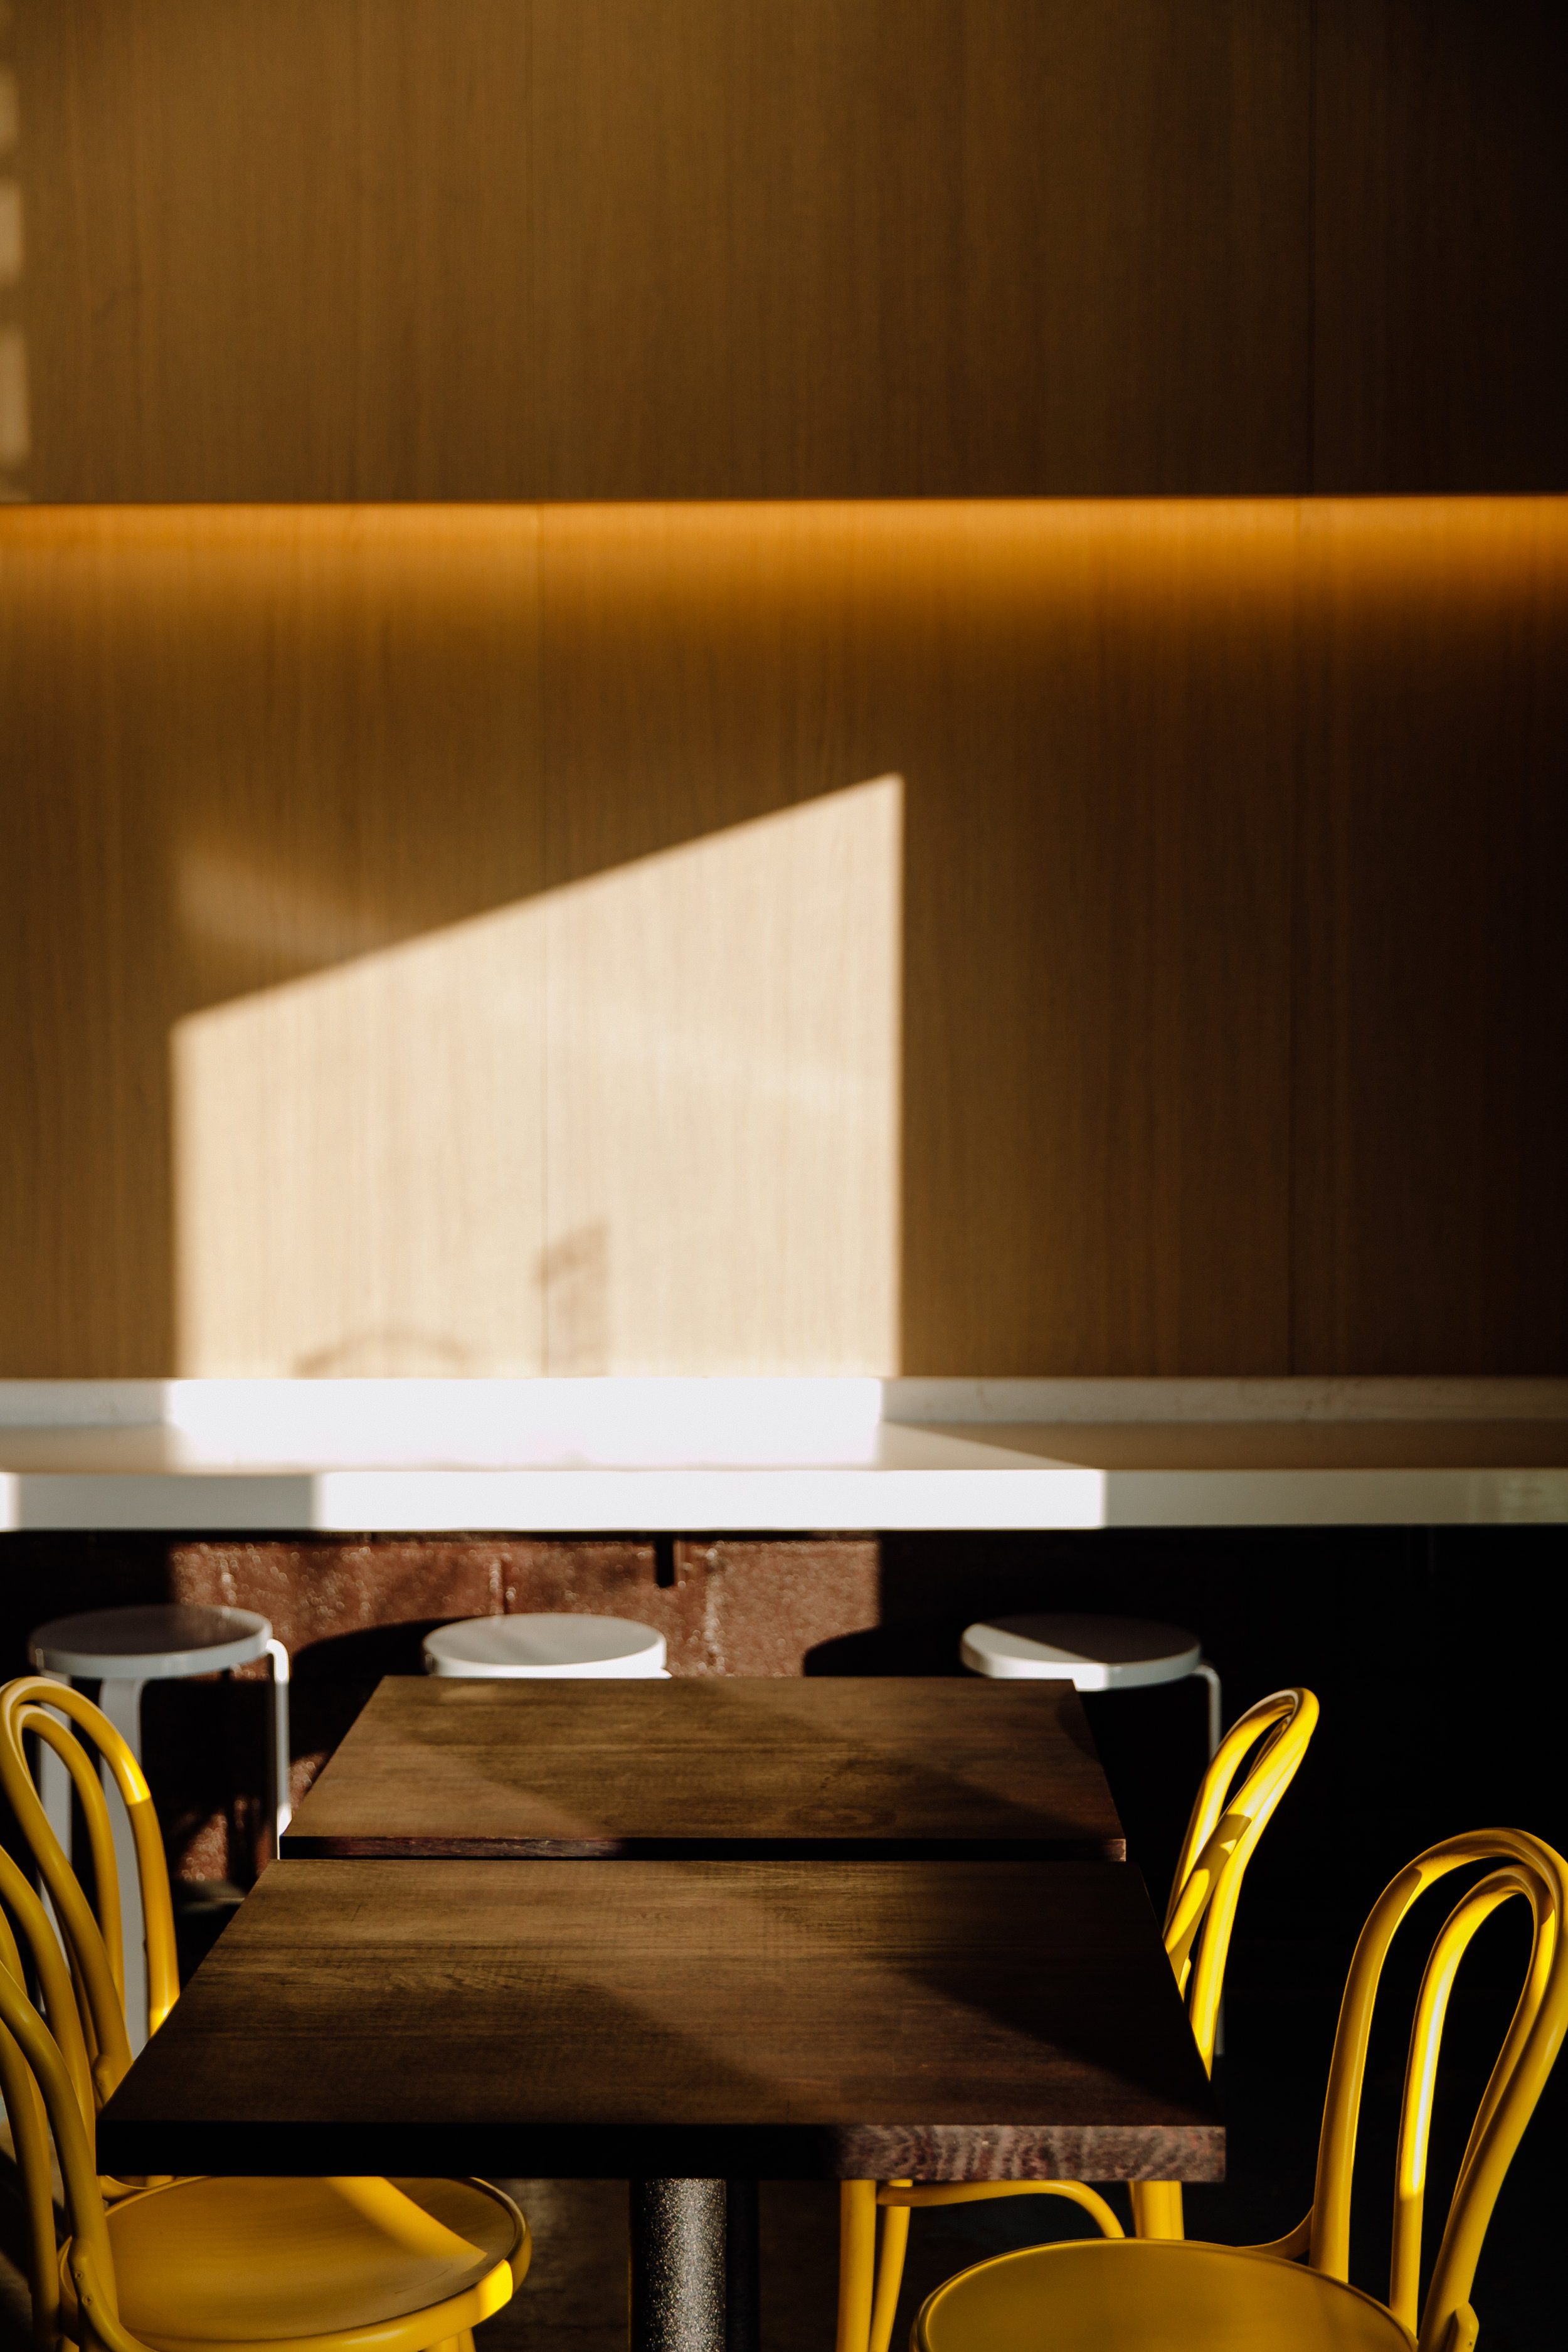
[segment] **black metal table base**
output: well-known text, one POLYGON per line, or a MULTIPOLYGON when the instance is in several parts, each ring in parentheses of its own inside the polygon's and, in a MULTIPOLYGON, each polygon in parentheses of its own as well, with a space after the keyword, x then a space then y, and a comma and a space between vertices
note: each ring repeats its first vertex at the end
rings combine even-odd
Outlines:
POLYGON ((757 2183, 753 2180, 658 2179, 630 2182, 630 2352, 757 2352, 760 2320, 757 2183))

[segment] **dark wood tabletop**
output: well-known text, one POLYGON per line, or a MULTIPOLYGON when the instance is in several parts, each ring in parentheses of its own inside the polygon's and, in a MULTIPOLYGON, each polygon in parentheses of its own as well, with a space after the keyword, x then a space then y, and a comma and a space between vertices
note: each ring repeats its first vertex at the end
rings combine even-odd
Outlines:
POLYGON ((1124 1856, 1124 1837, 1078 1696, 1068 1683, 1000 1684, 972 1678, 680 1679, 668 1681, 474 1681, 432 1676, 384 1680, 300 1805, 282 1844, 287 1858, 433 1856, 683 1858, 1110 1858, 1124 1856))
POLYGON ((99 2163, 111 2172, 484 2174, 637 2178, 1220 2178, 1224 2136, 1140 1875, 1106 1862, 627 1862, 284 1861, 266 1872, 100 2118, 99 2163))

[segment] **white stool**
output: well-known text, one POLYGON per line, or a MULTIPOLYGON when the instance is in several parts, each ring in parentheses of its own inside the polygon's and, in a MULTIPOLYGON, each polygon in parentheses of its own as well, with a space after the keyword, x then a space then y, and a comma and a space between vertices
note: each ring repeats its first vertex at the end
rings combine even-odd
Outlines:
POLYGON ((426 1672, 438 1675, 469 1678, 668 1678, 665 1636, 646 1625, 615 1617, 558 1613, 524 1613, 479 1617, 440 1627, 426 1636, 423 1645, 426 1672))
MULTIPOLYGON (((28 1657, 38 1671, 68 1682, 99 1681, 99 1706, 141 1760, 141 1698, 144 1683, 228 1670, 267 1655, 271 1661, 274 1693, 270 1742, 275 1814, 275 1854, 289 1818, 289 1656, 265 1616, 226 1607, 162 1603, 79 1613, 40 1625, 28 1637, 28 1657)), ((143 2044, 146 2007, 142 1912, 137 1867, 129 1822, 105 1770, 121 1893, 127 2021, 133 2053, 143 2044)), ((70 1851, 70 1788, 66 1768, 47 1743, 41 1743, 39 1790, 47 1817, 68 1857, 70 1851)))
POLYGON ((1079 1691, 1101 1691, 1155 1685, 1197 1675, 1208 1685, 1208 1746, 1211 1758, 1218 1748, 1221 1733, 1221 1685, 1216 1670, 1203 1659, 1198 1638, 1183 1628, 1149 1621, 1085 1614, 1015 1615, 969 1625, 961 1638, 961 1661, 973 1672, 994 1679, 1070 1679, 1079 1691))

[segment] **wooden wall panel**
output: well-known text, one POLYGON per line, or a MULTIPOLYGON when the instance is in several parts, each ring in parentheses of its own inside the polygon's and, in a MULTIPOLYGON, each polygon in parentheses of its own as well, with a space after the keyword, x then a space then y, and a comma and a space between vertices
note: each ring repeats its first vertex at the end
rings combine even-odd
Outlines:
POLYGON ((1308 746, 1297 886, 1293 1370, 1374 1373, 1558 1372, 1568 1360, 1568 1110, 1562 1081, 1568 1034, 1568 508, 1562 502, 1344 502, 1304 510, 1308 746))
POLYGON ((16 0, 0 125, 16 121, 0 169, 0 488, 38 499, 612 499, 1540 491, 1563 488, 1568 242, 1568 23, 1551 0, 16 0))
POLYGON ((619 0, 536 0, 534 222, 539 494, 552 498, 866 497, 1147 493, 1300 487, 1307 460, 1308 9, 1293 1, 1208 0, 1178 12, 1147 0, 806 0, 777 11, 725 0, 637 9, 619 0))
POLYGON ((18 495, 17 469, 26 465, 28 450, 26 339, 17 316, 17 289, 24 269, 26 241, 20 183, 16 175, 16 149, 20 124, 19 90, 14 54, 14 26, 9 14, 0 15, 0 502, 8 502, 18 495))
POLYGON ((1313 488, 1323 493, 1543 492, 1568 489, 1568 308, 1561 297, 1568 268, 1568 16, 1558 0, 1319 0, 1315 35, 1313 488))
POLYGON ((520 419, 529 415, 528 216, 528 6, 512 0, 25 0, 17 11, 18 157, 28 236, 21 299, 31 383, 32 457, 24 481, 35 499, 313 499, 516 497, 521 488, 520 419))
POLYGON ((1289 508, 975 510, 960 545, 927 543, 908 588, 900 677, 879 716, 910 731, 906 924, 905 1347, 908 1369, 984 1360, 1013 1371, 1047 1358, 1066 1371, 1266 1368, 1286 1360, 1289 1314, 1288 844, 1294 779, 1293 520, 1289 508), (950 689, 955 673, 975 682, 962 702, 950 689))
POLYGON ((572 510, 544 521, 544 654, 552 876, 562 881, 884 771, 905 780, 902 1364, 907 1370, 1280 1369, 1288 1349, 1289 845, 1295 724, 1294 511, 1288 508, 1096 508, 996 505, 572 510))
POLYGON ((584 1373, 878 1373, 899 1360, 903 783, 886 776, 734 825, 550 893, 542 903, 545 973, 546 1358, 552 1371, 584 1373))
MULTIPOLYGON (((180 1024, 416 940, 538 887, 542 841, 536 747, 536 518, 530 512, 14 511, 0 518, 0 771, 5 796, 3 1096, 6 1103, 0 1365, 20 1374, 157 1375, 174 1370, 309 1370, 291 1357, 180 1360, 177 1337, 173 1056, 180 1024)), ((292 1229, 293 1250, 266 1265, 302 1356, 328 1354, 318 1369, 451 1370, 451 1353, 386 1339, 374 1295, 353 1303, 373 1319, 324 1334, 306 1309, 333 1277, 331 1193, 347 1176, 317 1155, 318 1214, 292 1229)), ((241 1265, 183 1261, 185 1285, 240 1280, 270 1211, 267 1157, 233 1147, 224 1167, 228 1248, 241 1265)), ((307 1026, 322 1054, 332 1011, 325 1002, 307 1026)), ((182 1318, 205 1328, 201 1305, 186 1296, 182 1318)), ((454 1171, 441 1198, 459 1211, 462 1189, 454 1171)), ((418 1247, 418 1227, 394 1237, 400 1251, 418 1247)), ((537 1363, 538 1331, 516 1351, 537 1363)))
POLYGON ((4 794, 0 1369, 11 1372, 875 1370, 974 1374, 1552 1371, 1568 1356, 1561 1067, 1568 1027, 1568 930, 1560 919, 1568 679, 1568 502, 1013 504, 11 513, 0 519, 0 768, 4 794))
POLYGON ((427 935, 176 1020, 169 1040, 177 1360, 183 1371, 210 1376, 534 1375, 547 1368, 542 1288, 548 1247, 541 1104, 545 1080, 545 939, 527 905, 434 929, 427 935))
POLYGON ((1250 491, 1304 488, 1308 452, 1309 0, 16 0, 31 449, 20 483, 35 499, 591 499, 1250 491))

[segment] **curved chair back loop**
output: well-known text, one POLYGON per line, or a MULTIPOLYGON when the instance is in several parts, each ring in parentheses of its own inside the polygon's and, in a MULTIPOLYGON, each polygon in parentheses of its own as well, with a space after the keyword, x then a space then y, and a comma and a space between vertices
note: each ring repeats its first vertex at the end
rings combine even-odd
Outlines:
POLYGON ((1178 1860, 1164 1922, 1164 1946, 1187 2003, 1192 2029, 1206 2070, 1212 2073, 1219 2000, 1242 1881, 1264 1829, 1298 1769, 1316 1727, 1320 1707, 1311 1691, 1289 1687, 1268 1696, 1242 1715, 1223 1739, 1203 1779, 1178 1860), (1239 1788, 1231 1788, 1247 1755, 1266 1733, 1239 1788))
MULTIPOLYGON (((33 2337, 42 2352, 58 2352, 60 2329, 53 2201, 43 2190, 50 2172, 50 2149, 46 2115, 32 2071, 10 2031, 0 2023, 0 2096, 11 2126, 14 2147, 22 2182, 26 2233, 27 2275, 32 2293, 33 2337)), ((8 1960, 0 1953, 0 1969, 8 1969, 8 1960)))
POLYGON ((90 1759, 73 1732, 56 1718, 62 1714, 91 1741, 114 1781, 130 1822, 141 1885, 147 1956, 149 2032, 157 2031, 178 1996, 178 1979, 172 1902, 161 1831, 145 1776, 126 1741, 100 1710, 73 1687, 41 1675, 18 1677, 0 1689, 0 1779, 60 1922, 83 1995, 85 2020, 95 2043, 101 2095, 107 2097, 131 2063, 123 2011, 119 1882, 106 1800, 90 1759), (33 1780, 25 1743, 29 1732, 45 1741, 66 1762, 86 1818, 100 1894, 96 1917, 45 1813, 33 1780))
POLYGON ((1418 1857, 1384 1889, 1357 1944, 1336 2032, 1319 2155, 1310 2260, 1314 2267, 1342 2280, 1348 2279, 1350 2202, 1360 2105, 1373 2016, 1382 1970, 1394 1934, 1418 1896, 1448 1872, 1470 1863, 1501 1864, 1463 1896, 1437 1936, 1418 1994, 1408 2057, 1396 2158, 1396 2195, 1389 2307, 1406 2327, 1415 2330, 1426 2155, 1436 2074, 1448 2000, 1460 1959, 1478 1928, 1502 1903, 1521 1896, 1531 1907, 1535 1931, 1524 1985, 1477 2114, 1459 2170, 1420 2322, 1419 2352, 1441 2352, 1457 2322, 1463 2336, 1477 2263, 1499 2190, 1568 2027, 1568 1959, 1562 1929, 1568 1895, 1568 1864, 1552 1847, 1522 1832, 1487 1829, 1442 1842, 1418 1857))
MULTIPOLYGON (((77 1994, 81 2024, 97 2077, 99 2060, 106 2061, 104 2096, 123 2070, 117 2040, 124 2014, 122 1912, 112 1829, 101 1781, 84 1748, 69 1728, 39 1709, 29 1713, 26 1727, 53 1748, 67 1770, 82 1810, 93 1860, 96 1913, 113 1997, 110 2000, 100 1982, 95 2002, 92 1987, 99 1974, 96 1957, 83 1958, 91 1941, 66 1933, 67 1953, 77 1994), (100 2031, 100 2018, 105 2019, 109 2047, 100 2031)), ((87 1899, 73 1871, 71 1904, 87 1899)))
MULTIPOLYGON (((46 2114, 31 2068, 9 2030, 0 2022, 0 2098, 10 2124, 22 2187, 27 2240, 27 2274, 31 2288, 34 2339, 47 2352, 57 2352, 59 2329, 58 2282, 55 2273, 55 2223, 50 2182, 50 2148, 46 2114)), ((0 1908, 0 1967, 19 1988, 24 1984, 24 1968, 16 1937, 5 1912, 0 1908)), ((73 2075, 73 2090, 79 2102, 82 2084, 73 2075)))
POLYGON ((73 1981, 58 1939, 37 1893, 14 1858, 0 1847, 0 1959, 20 1985, 25 1982, 23 1963, 11 1922, 19 1923, 51 2031, 68 2068, 84 2123, 91 2123, 100 2103, 73 1981))
POLYGON ((110 2303, 105 2317, 114 2322, 114 2273, 104 2204, 96 2172, 89 2127, 83 2119, 61 2051, 8 1968, 0 1968, 0 2021, 13 2049, 30 2074, 47 2119, 60 2173, 72 2245, 72 2278, 83 2271, 90 2278, 95 2304, 107 2294, 110 2303))
MULTIPOLYGON (((98 2249, 108 2264, 109 2244, 93 2150, 96 2102, 74 1990, 57 1938, 37 1894, 11 1856, 0 1849, 0 2090, 12 2127, 26 2214, 34 2339, 46 2352, 58 2352, 60 2336, 60 2295, 49 2143, 52 2137, 74 2231, 79 2213, 84 2218, 88 2250, 98 2249), (39 1985, 49 2022, 47 2027, 26 1993, 22 1957, 12 1922, 19 1924, 39 1985)), ((102 2273, 112 2283, 112 2265, 102 2273)))
MULTIPOLYGON (((70 1779, 85 1822, 94 1873, 97 1916, 118 1999, 123 2001, 123 1976, 121 1895, 111 1823, 101 1779, 86 1750, 68 1726, 41 1708, 26 1707, 17 1728, 41 1738, 59 1758, 70 1779)), ((3 1717, 3 1703, 0 1699, 0 1721, 3 1717)))

